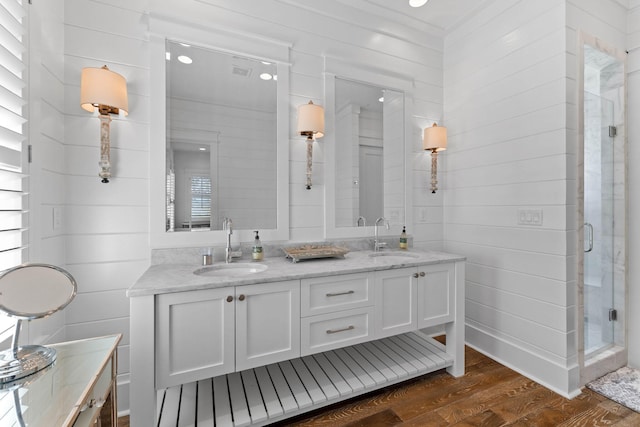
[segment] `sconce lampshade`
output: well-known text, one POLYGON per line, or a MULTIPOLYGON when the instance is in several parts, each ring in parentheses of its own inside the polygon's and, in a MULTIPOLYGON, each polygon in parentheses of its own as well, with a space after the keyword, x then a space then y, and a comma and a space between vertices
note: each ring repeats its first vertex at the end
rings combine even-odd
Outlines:
POLYGON ((423 146, 423 150, 437 151, 441 151, 446 150, 447 144, 447 131, 446 127, 438 126, 435 122, 432 127, 428 127, 424 129, 423 146))
POLYGON ((297 132, 301 135, 312 135, 319 138, 324 136, 325 126, 324 110, 322 106, 313 104, 310 100, 308 104, 300 105, 298 108, 298 113, 297 132))
POLYGON ((111 113, 118 114, 121 110, 124 116, 128 114, 128 100, 126 82, 125 78, 121 75, 110 70, 105 65, 101 68, 83 68, 81 75, 80 103, 82 108, 90 112, 94 112, 97 107, 101 113, 111 113))

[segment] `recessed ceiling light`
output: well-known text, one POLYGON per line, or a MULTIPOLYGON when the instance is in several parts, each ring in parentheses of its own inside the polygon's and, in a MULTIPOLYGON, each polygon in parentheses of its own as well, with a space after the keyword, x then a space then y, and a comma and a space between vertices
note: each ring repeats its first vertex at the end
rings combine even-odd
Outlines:
POLYGON ((273 75, 272 75, 269 73, 263 73, 259 75, 262 80, 269 80, 273 79, 273 75))
POLYGON ((171 59, 171 54, 170 52, 166 52, 166 60, 170 61, 171 59))
POLYGON ((278 78, 277 75, 274 74, 273 76, 273 80, 276 80, 276 82, 278 78))
POLYGON ((411 7, 420 7, 426 4, 428 0, 409 0, 409 3, 411 7))
POLYGON ((193 62, 191 58, 187 56, 183 55, 179 55, 177 59, 182 63, 186 64, 190 64, 193 62))
POLYGON ((379 98, 378 101, 380 102, 384 102, 384 97, 383 96, 379 98))
POLYGON ((192 45, 184 43, 179 43, 181 46, 185 47, 189 47, 192 45))
POLYGON ((267 65, 271 65, 271 62, 265 61, 261 61, 262 64, 267 65))
POLYGON ((206 147, 199 147, 199 150, 202 151, 206 151, 206 147))

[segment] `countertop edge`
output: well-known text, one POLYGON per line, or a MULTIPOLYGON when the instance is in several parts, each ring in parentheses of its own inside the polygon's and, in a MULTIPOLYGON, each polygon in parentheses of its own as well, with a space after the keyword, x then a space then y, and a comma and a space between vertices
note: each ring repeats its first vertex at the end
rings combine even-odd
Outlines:
POLYGON ((387 261, 384 256, 374 258, 370 257, 371 251, 358 251, 349 253, 344 259, 332 258, 313 260, 306 260, 295 263, 280 257, 267 258, 260 263, 269 265, 269 269, 265 272, 247 276, 214 278, 210 277, 196 276, 193 271, 202 267, 196 264, 160 264, 149 267, 136 283, 127 290, 126 295, 131 298, 156 295, 179 292, 201 290, 294 280, 378 271, 465 261, 467 257, 443 252, 413 250, 409 252, 418 258, 408 258, 399 262, 395 260, 387 261), (302 270, 292 272, 298 268, 302 270))

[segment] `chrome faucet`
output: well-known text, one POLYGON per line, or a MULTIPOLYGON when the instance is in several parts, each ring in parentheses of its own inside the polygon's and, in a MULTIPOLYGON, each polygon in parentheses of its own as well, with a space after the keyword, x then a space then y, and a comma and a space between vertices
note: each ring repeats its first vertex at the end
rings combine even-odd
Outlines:
POLYGON ((378 236, 378 225, 381 221, 382 222, 384 223, 387 230, 391 229, 390 228, 389 221, 383 217, 379 217, 381 218, 376 219, 374 227, 374 251, 377 252, 382 248, 386 247, 387 243, 385 242, 380 242, 378 236))
POLYGON ((362 222, 362 226, 366 226, 366 218, 362 216, 360 216, 357 218, 356 225, 358 227, 360 227, 361 220, 362 222))
POLYGON ((231 236, 233 233, 233 224, 231 219, 225 217, 222 224, 222 228, 227 231, 227 237, 225 253, 225 263, 232 263, 233 258, 237 258, 242 256, 241 250, 235 251, 232 250, 231 241, 231 236))

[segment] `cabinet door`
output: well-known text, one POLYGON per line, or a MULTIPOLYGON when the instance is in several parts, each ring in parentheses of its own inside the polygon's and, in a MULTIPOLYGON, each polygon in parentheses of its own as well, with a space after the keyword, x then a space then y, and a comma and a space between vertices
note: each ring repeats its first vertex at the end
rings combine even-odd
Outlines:
POLYGON ((233 287, 157 295, 156 300, 157 325, 156 332, 156 389, 164 388, 233 372, 234 368, 234 314, 233 287))
POLYGON ((237 371, 299 357, 300 353, 300 281, 295 281, 279 282, 236 287, 236 367, 237 371))
POLYGON ((380 338, 415 330, 417 325, 416 304, 416 284, 417 280, 414 276, 417 271, 416 267, 375 272, 375 298, 376 302, 375 321, 376 338, 380 338))
POLYGON ((450 322, 455 320, 455 265, 452 263, 445 263, 418 267, 419 278, 418 283, 418 328, 420 329, 444 323, 450 322))

